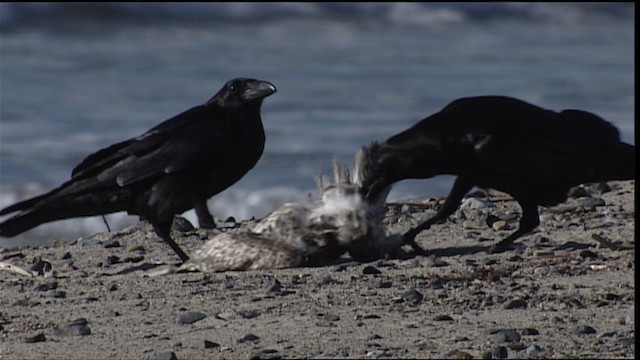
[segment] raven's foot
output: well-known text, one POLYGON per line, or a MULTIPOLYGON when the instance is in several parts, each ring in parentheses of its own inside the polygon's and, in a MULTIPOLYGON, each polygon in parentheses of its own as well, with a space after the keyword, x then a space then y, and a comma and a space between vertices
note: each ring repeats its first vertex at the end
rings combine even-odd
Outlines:
POLYGON ((411 236, 411 232, 408 233, 404 235, 404 243, 411 246, 414 250, 416 254, 416 255, 429 256, 429 251, 425 250, 415 242, 415 235, 411 236))

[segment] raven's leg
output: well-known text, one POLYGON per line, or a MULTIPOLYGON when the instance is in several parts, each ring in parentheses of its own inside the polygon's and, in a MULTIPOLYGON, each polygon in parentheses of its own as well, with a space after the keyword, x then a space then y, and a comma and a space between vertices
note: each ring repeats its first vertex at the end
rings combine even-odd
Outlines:
POLYGON ((214 220, 208 209, 205 198, 204 202, 200 200, 195 203, 194 208, 198 218, 200 228, 211 229, 215 229, 216 225, 214 220))
POLYGON ((536 203, 520 200, 519 203, 522 209, 523 214, 519 224, 519 228, 512 234, 489 249, 489 253, 497 253, 506 251, 510 249, 513 242, 521 236, 528 233, 537 227, 540 223, 539 218, 538 207, 536 203))
POLYGON ((458 207, 462 199, 465 195, 474 185, 470 180, 462 177, 457 177, 449 194, 443 205, 434 216, 418 226, 405 233, 404 238, 405 243, 411 245, 417 253, 422 254, 428 253, 415 242, 415 237, 422 231, 428 229, 432 225, 445 219, 450 215, 454 213, 458 207))
POLYGON ((185 263, 189 258, 171 237, 171 227, 173 220, 172 218, 170 221, 156 222, 155 221, 151 222, 155 231, 165 242, 169 244, 174 251, 180 258, 185 263))

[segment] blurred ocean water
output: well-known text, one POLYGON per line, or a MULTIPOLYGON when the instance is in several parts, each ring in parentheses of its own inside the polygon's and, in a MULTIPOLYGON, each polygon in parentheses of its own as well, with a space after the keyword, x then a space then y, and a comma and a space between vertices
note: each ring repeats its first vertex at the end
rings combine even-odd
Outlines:
MULTIPOLYGON (((70 178, 71 169, 87 155, 110 144, 139 135, 160 122, 210 98, 229 79, 240 76, 267 80, 275 84, 279 92, 265 100, 262 113, 267 137, 265 152, 258 165, 234 186, 210 200, 209 208, 220 219, 261 217, 287 201, 305 202, 315 192, 313 175, 330 172, 333 157, 349 163, 358 147, 397 133, 459 97, 492 94, 513 96, 552 109, 578 108, 594 112, 617 125, 625 142, 634 143, 634 43, 635 7, 634 3, 134 3, 0 3, 0 208, 49 190, 70 178)), ((56 222, 39 227, 13 239, 0 239, 0 246, 46 243, 54 239, 70 240, 106 229, 101 217, 56 222)), ((443 176, 427 180, 403 182, 394 187, 389 200, 447 195, 453 177, 443 176)), ((123 213, 106 217, 114 230, 138 220, 123 213)))

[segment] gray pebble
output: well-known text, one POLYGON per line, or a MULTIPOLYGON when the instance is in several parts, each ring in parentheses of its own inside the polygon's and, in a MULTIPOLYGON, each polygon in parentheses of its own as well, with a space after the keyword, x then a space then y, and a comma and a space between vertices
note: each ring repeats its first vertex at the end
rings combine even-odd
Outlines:
POLYGON ((248 311, 238 311, 238 314, 244 319, 252 319, 258 317, 258 315, 259 315, 257 311, 250 310, 248 311))
POLYGON ((520 341, 521 337, 519 333, 514 329, 502 329, 492 332, 492 336, 493 334, 496 342, 501 343, 509 342, 509 343, 513 342, 517 342, 520 341))
POLYGON ((541 352, 544 350, 542 348, 535 344, 533 344, 531 345, 525 349, 525 353, 528 355, 530 355, 541 352))
POLYGON ((90 335, 91 331, 88 325, 88 321, 83 318, 79 318, 74 320, 68 325, 63 328, 59 329, 55 331, 58 336, 79 336, 90 335))
POLYGON ((509 301, 504 304, 504 309, 512 309, 523 308, 527 308, 528 304, 527 303, 524 299, 514 299, 509 301))
POLYGON ((62 260, 72 259, 70 258, 72 257, 70 252, 66 252, 59 258, 62 260))
POLYGON ((260 338, 259 336, 249 333, 238 340, 239 343, 248 342, 254 342, 259 340, 260 338))
POLYGON ((606 203, 603 199, 595 197, 590 197, 588 198, 584 198, 580 200, 580 206, 586 209, 593 209, 593 208, 606 205, 606 203))
POLYGON ((499 346, 491 350, 491 352, 492 358, 497 359, 506 359, 508 356, 508 352, 507 348, 503 346, 499 346))
POLYGON ((175 353, 173 352, 163 352, 165 353, 156 354, 153 358, 153 360, 177 360, 177 357, 175 353))
POLYGON ((201 320, 207 317, 205 314, 198 312, 186 312, 182 314, 181 314, 178 320, 179 325, 180 324, 191 324, 201 320))
POLYGON ((25 338, 24 342, 27 343, 33 343, 42 342, 46 341, 46 338, 43 332, 40 333, 34 336, 25 338))
POLYGON ((277 293, 281 291, 281 285, 280 281, 276 278, 271 276, 265 276, 262 281, 262 286, 267 289, 268 292, 272 292, 277 293))
POLYGON ((524 336, 535 336, 539 335, 539 331, 537 329, 533 328, 526 328, 521 330, 521 334, 524 336))
POLYGON ((414 289, 410 289, 401 295, 401 298, 405 301, 414 306, 420 304, 424 297, 421 293, 414 289))
POLYGON ((57 281, 53 281, 51 282, 37 285, 34 289, 34 291, 46 291, 53 290, 57 289, 58 284, 57 281))
POLYGON ((572 333, 576 334, 577 335, 590 334, 594 334, 598 332, 592 327, 587 325, 579 325, 575 327, 574 327, 572 331, 572 333))
POLYGON ((66 292, 57 290, 53 290, 49 292, 48 295, 53 298, 66 298, 66 292))

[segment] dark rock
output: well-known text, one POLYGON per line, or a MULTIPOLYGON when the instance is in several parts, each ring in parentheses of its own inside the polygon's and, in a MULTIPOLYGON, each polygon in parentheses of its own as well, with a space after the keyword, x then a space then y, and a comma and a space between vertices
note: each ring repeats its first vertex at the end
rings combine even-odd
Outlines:
POLYGON ((401 295, 401 298, 405 301, 414 306, 420 304, 424 297, 421 293, 414 289, 410 289, 401 295))
POLYGON ((113 240, 114 239, 104 242, 103 247, 106 248, 117 248, 121 247, 121 245, 118 240, 113 240))
POLYGON ((594 259, 598 258, 598 254, 590 250, 583 250, 579 252, 580 257, 581 257, 585 259, 589 258, 594 259))
POLYGON ((58 336, 79 336, 90 335, 91 331, 88 325, 88 321, 83 318, 79 318, 74 320, 68 325, 63 328, 54 330, 58 336))
POLYGON ((106 265, 113 265, 118 263, 119 261, 120 263, 120 259, 119 257, 114 255, 109 255, 111 256, 108 256, 105 262, 106 265))
POLYGON ((51 281, 53 282, 41 284, 37 285, 34 289, 34 291, 46 291, 53 290, 57 289, 58 285, 58 282, 56 281, 51 281))
POLYGON ((588 191, 585 188, 578 186, 574 187, 572 187, 569 191, 567 195, 570 198, 578 198, 589 197, 590 195, 588 191))
POLYGON ((574 327, 572 331, 572 333, 576 334, 577 335, 590 334, 594 334, 598 332, 592 327, 587 325, 579 325, 575 327, 574 327))
POLYGON ((535 336, 539 335, 539 331, 537 329, 533 328, 526 328, 521 330, 521 335, 526 336, 535 336))
POLYGON ((499 346, 491 350, 491 352, 492 358, 497 359, 506 359, 508 356, 508 352, 507 348, 503 346, 499 346))
POLYGON ((34 336, 25 338, 24 342, 27 343, 33 343, 42 342, 46 341, 46 338, 43 332, 40 333, 34 336))
POLYGON ((212 342, 208 340, 204 340, 203 343, 203 347, 204 349, 208 349, 220 347, 220 344, 216 343, 217 342, 212 342))
POLYGON ((186 312, 182 314, 181 314, 178 320, 179 325, 180 324, 191 324, 201 320, 207 317, 205 314, 198 312, 186 312))
POLYGON ((62 260, 72 259, 70 258, 72 257, 70 252, 66 252, 59 258, 62 260))
POLYGON ((374 275, 381 274, 381 271, 375 267, 373 266, 367 265, 362 271, 363 274, 366 275, 374 275))
POLYGON ((238 341, 239 343, 250 342, 254 342, 259 340, 261 338, 256 335, 250 333, 244 336, 240 339, 238 341))
POLYGON ((262 281, 262 286, 267 289, 268 292, 272 292, 277 293, 281 291, 282 287, 281 282, 276 278, 272 276, 265 276, 262 281))
POLYGON ((527 303, 524 299, 513 299, 504 304, 504 309, 512 309, 523 308, 527 308, 528 304, 527 303))
POLYGON ((265 349, 253 354, 250 358, 250 359, 255 360, 271 360, 280 359, 283 357, 279 354, 278 354, 277 350, 271 349, 265 349))
POLYGON ((447 315, 439 315, 434 318, 434 321, 453 321, 453 318, 451 316, 447 315))

